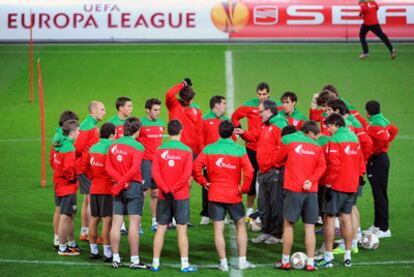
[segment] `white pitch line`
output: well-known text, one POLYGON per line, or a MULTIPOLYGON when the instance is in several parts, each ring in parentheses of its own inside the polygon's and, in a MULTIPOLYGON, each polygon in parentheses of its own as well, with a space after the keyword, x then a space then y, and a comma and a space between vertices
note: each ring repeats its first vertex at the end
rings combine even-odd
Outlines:
MULTIPOLYGON (((76 49, 72 50, 35 50, 35 54, 101 54, 124 54, 135 53, 158 54, 177 54, 200 53, 212 53, 217 51, 215 49, 207 50, 170 50, 166 49, 154 50, 144 50, 134 49, 114 50, 103 49, 99 50, 87 50, 76 49)), ((236 50, 228 51, 226 52, 243 53, 292 53, 292 49, 247 49, 245 50, 236 50)), ((342 49, 295 49, 294 52, 299 53, 352 53, 352 50, 342 49)), ((7 50, 3 51, 0 47, 0 54, 25 54, 29 53, 29 50, 7 50)), ((407 50, 398 50, 398 53, 413 53, 414 50, 405 49, 407 50)), ((386 53, 386 50, 371 50, 372 53, 386 53)))
MULTIPOLYGON (((97 266, 110 267, 110 265, 103 263, 76 262, 65 261, 43 260, 31 260, 7 259, 0 259, 0 264, 29 264, 52 265, 50 266, 56 265, 69 266, 90 267, 97 266)), ((414 260, 392 260, 390 261, 354 262, 354 260, 352 264, 353 267, 385 266, 393 266, 397 265, 406 266, 414 266, 414 260)), ((218 264, 202 264, 200 265, 195 265, 199 268, 208 269, 216 269, 218 264)), ((180 264, 166 263, 161 263, 161 266, 167 268, 180 268, 180 264)), ((264 263, 262 264, 254 264, 259 268, 267 268, 271 269, 275 266, 270 263, 264 263)), ((248 270, 253 272, 254 270, 248 270)))
MULTIPOLYGON (((226 91, 226 96, 227 110, 228 114, 232 114, 234 110, 234 86, 233 63, 233 55, 232 51, 225 51, 225 69, 226 91)), ((238 264, 238 253, 237 249, 238 249, 236 242, 236 232, 234 224, 229 224, 230 232, 230 247, 231 253, 230 264, 238 264)), ((242 271, 239 270, 232 267, 230 267, 230 276, 235 277, 239 277, 243 276, 242 271)))

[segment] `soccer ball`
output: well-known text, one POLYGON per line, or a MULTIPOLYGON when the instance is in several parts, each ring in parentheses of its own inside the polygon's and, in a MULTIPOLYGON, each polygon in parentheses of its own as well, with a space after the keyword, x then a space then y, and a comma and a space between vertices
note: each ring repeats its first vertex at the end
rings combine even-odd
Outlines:
POLYGON ((377 249, 379 246, 379 241, 378 237, 375 234, 370 233, 363 235, 363 237, 361 239, 361 246, 365 249, 371 249, 369 250, 377 249))
POLYGON ((305 253, 301 252, 295 252, 291 257, 291 264, 294 269, 303 269, 305 268, 306 264, 307 255, 305 253))

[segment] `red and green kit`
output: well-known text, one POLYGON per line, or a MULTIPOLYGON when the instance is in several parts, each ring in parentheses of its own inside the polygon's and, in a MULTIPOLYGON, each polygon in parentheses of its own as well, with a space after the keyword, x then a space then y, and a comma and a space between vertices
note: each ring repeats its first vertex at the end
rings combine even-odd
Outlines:
POLYGON ((56 127, 56 131, 52 139, 52 143, 49 154, 49 162, 52 169, 53 171, 54 167, 53 162, 54 161, 55 153, 54 147, 55 143, 59 141, 63 135, 63 132, 61 127, 57 128, 56 127))
MULTIPOLYGON (((247 142, 256 142, 257 146, 257 158, 259 169, 261 173, 265 173, 275 166, 273 159, 276 152, 280 145, 281 139, 281 131, 284 127, 288 125, 287 121, 282 115, 278 114, 265 123, 261 123, 261 127, 255 129, 244 131, 246 132, 240 136, 247 142)), ((277 168, 281 167, 283 163, 275 165, 277 168)))
POLYGON ((76 153, 76 163, 78 174, 84 173, 90 179, 90 172, 87 171, 83 173, 81 169, 82 165, 82 155, 86 155, 91 146, 99 142, 99 132, 97 126, 97 121, 92 115, 88 115, 84 121, 80 125, 80 133, 75 143, 76 153))
POLYGON ((253 175, 253 168, 249 160, 245 149, 237 144, 230 138, 226 139, 220 138, 217 142, 206 146, 194 162, 193 173, 196 182, 205 187, 209 182, 208 193, 208 201, 233 204, 242 202, 242 193, 246 193, 250 190, 250 186, 253 175), (209 181, 203 176, 203 168, 206 168, 209 181), (241 185, 242 172, 243 174, 243 182, 241 185))
POLYGON ((317 142, 305 136, 302 132, 299 131, 285 136, 281 139, 281 145, 274 158, 274 163, 279 164, 285 162, 284 185, 283 184, 284 189, 295 192, 318 192, 318 184, 319 180, 326 170, 326 165, 323 148, 319 146, 317 142), (303 185, 306 180, 310 180, 312 184, 310 190, 304 190, 303 185))
POLYGON ((180 121, 183 127, 183 129, 181 137, 181 141, 186 145, 191 148, 194 153, 198 154, 201 150, 201 141, 202 137, 201 133, 202 129, 202 114, 201 110, 197 104, 192 103, 188 106, 184 106, 177 97, 177 95, 184 86, 184 83, 179 83, 171 88, 166 94, 166 105, 168 109, 169 113, 169 121, 175 119, 180 121))
POLYGON ((171 192, 176 200, 184 200, 189 199, 189 188, 192 171, 193 159, 191 149, 179 141, 174 140, 170 140, 161 145, 155 152, 153 159, 152 170, 152 176, 159 189, 159 199, 165 199, 165 198, 162 192, 167 193, 171 192))
POLYGON ((76 163, 76 157, 74 144, 74 140, 66 136, 62 135, 54 144, 54 154, 53 165, 54 173, 53 177, 55 192, 58 197, 60 197, 76 193, 78 186, 77 182, 76 163))
MULTIPOLYGON (((244 103, 236 109, 233 113, 231 117, 233 124, 237 127, 241 127, 241 122, 240 122, 243 118, 247 118, 247 131, 253 131, 253 129, 257 129, 261 126, 262 122, 258 109, 260 102, 259 98, 254 98, 244 103)), ((255 151, 256 151, 257 147, 257 141, 246 142, 246 147, 255 151)), ((269 99, 276 103, 279 111, 282 109, 282 103, 273 99, 269 99)))
POLYGON ((87 171, 91 172, 91 183, 90 194, 111 194, 111 190, 114 183, 113 183, 112 179, 108 174, 105 169, 105 164, 108 150, 111 145, 112 141, 108 139, 100 139, 100 141, 96 144, 91 147, 88 152, 83 158, 82 167, 87 171))
POLYGON ((373 155, 377 155, 388 152, 389 145, 394 139, 398 133, 399 129, 386 118, 381 114, 372 115, 369 119, 369 124, 367 128, 367 134, 371 137, 373 144, 373 155))
POLYGON ((113 123, 115 126, 116 127, 115 132, 115 139, 121 138, 124 134, 124 126, 125 120, 120 119, 118 115, 114 115, 116 116, 111 117, 108 122, 113 123))
POLYGON ((365 164, 362 152, 358 140, 357 136, 346 127, 340 127, 334 135, 332 135, 328 144, 327 175, 325 180, 327 185, 336 191, 352 193, 357 191, 359 181, 359 177, 363 175, 365 171, 365 164))
POLYGON ((116 195, 124 188, 128 188, 131 181, 142 183, 141 169, 141 163, 144 151, 143 145, 135 140, 132 136, 125 136, 113 142, 109 149, 105 163, 105 170, 112 178, 116 183, 112 190, 112 194, 116 195))
POLYGON ((307 119, 307 117, 300 112, 295 108, 294 113, 293 111, 292 115, 289 115, 282 111, 278 112, 282 115, 287 119, 289 125, 295 126, 298 130, 300 130, 303 124, 307 119))
POLYGON ((159 119, 153 120, 148 119, 146 116, 141 119, 142 124, 142 128, 140 129, 139 136, 135 139, 139 142, 144 146, 144 151, 143 160, 152 160, 154 155, 155 150, 162 144, 162 140, 164 131, 164 126, 165 126, 163 121, 159 119))
POLYGON ((373 146, 372 140, 366 132, 363 126, 355 116, 351 114, 349 114, 347 118, 351 123, 352 124, 354 133, 357 135, 358 139, 365 161, 366 163, 372 154, 373 146))
MULTIPOLYGON (((323 154, 324 152, 325 161, 327 161, 329 152, 328 147, 330 138, 329 136, 321 135, 316 141, 321 148, 322 146, 323 154)), ((324 174, 321 177, 319 181, 319 185, 324 186, 326 183, 325 179, 327 175, 327 171, 325 170, 324 174)))
MULTIPOLYGON (((205 146, 212 143, 216 142, 220 137, 219 132, 219 126, 222 121, 231 119, 224 115, 220 117, 217 117, 215 113, 213 111, 209 111, 209 113, 205 114, 202 119, 203 119, 202 134, 202 145, 201 149, 204 149, 205 146)), ((234 134, 232 138, 235 142, 236 141, 236 137, 234 134)))

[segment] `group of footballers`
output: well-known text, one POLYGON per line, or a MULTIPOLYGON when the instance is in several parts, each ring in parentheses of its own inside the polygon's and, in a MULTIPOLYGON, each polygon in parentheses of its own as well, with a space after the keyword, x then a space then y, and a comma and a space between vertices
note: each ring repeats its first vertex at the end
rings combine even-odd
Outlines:
POLYGON ((239 259, 237 267, 242 270, 256 267, 246 259, 248 238, 246 228, 246 215, 260 221, 262 234, 252 239, 252 243, 283 244, 282 258, 274 266, 279 269, 291 269, 290 254, 293 243, 294 225, 301 216, 304 224, 307 260, 305 270, 333 267, 334 254, 344 253, 344 266, 351 267, 351 253, 358 253, 357 243, 361 232, 358 209, 356 205, 367 175, 373 190, 375 215, 374 223, 367 231, 382 238, 391 236, 388 221, 388 202, 387 193, 389 162, 387 151, 399 130, 380 113, 380 103, 374 100, 368 101, 365 106, 368 121, 351 105, 340 97, 334 85, 325 85, 320 93, 314 94, 309 114, 310 120, 296 109, 297 95, 293 92, 284 92, 278 102, 270 98, 270 89, 268 83, 260 83, 256 90, 256 97, 237 108, 229 119, 226 115, 226 98, 218 95, 210 99, 210 111, 204 114, 194 102, 195 93, 191 79, 187 78, 167 91, 165 100, 169 119, 167 126, 159 119, 162 101, 153 97, 145 102, 146 115, 141 118, 130 116, 133 110, 132 101, 129 97, 119 97, 116 102, 117 114, 98 129, 97 124, 106 114, 104 103, 93 101, 88 105, 89 115, 80 123, 77 114, 68 110, 61 114, 50 152, 50 161, 54 174, 55 200, 54 230, 55 234, 54 243, 59 255, 66 256, 80 255, 80 250, 74 239, 73 221, 76 210, 78 186, 83 194, 81 240, 89 240, 91 259, 102 259, 116 268, 121 267, 120 246, 121 233, 127 233, 130 250, 130 268, 160 271, 160 257, 167 228, 172 224, 176 225, 182 272, 193 272, 198 270, 189 263, 189 243, 187 233, 190 212, 189 199, 192 179, 202 186, 202 199, 201 224, 206 225, 213 220, 215 245, 220 260, 218 270, 229 271, 224 234, 226 213, 235 225, 239 259), (147 267, 139 258, 140 221, 143 213, 144 199, 148 194, 151 202, 152 230, 156 232, 153 243, 153 262, 147 267), (321 249, 325 255, 320 259, 315 259, 315 225, 321 217, 323 222, 324 245, 321 249), (342 241, 335 245, 335 222, 339 218, 342 241), (246 142, 245 148, 236 143, 237 136, 246 142), (247 192, 247 208, 245 212, 242 197, 247 192), (124 216, 128 216, 128 231, 124 225, 124 216), (241 121, 247 118, 247 128, 242 128, 241 121), (100 221, 102 225, 101 238, 97 235, 100 221), (98 244, 103 244, 103 254, 99 253, 98 244), (253 210, 257 194, 257 213, 253 210))

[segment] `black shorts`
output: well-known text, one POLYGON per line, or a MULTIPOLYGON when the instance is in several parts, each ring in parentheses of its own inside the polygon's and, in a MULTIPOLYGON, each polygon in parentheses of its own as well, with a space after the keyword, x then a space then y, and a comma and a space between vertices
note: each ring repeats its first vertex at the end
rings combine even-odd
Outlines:
POLYGON ((152 161, 150 160, 142 160, 141 167, 141 171, 143 183, 142 185, 144 190, 150 189, 157 189, 157 186, 155 182, 152 177, 152 161))
POLYGON ((359 185, 358 188, 358 189, 355 195, 353 203, 354 207, 357 203, 357 199, 362 196, 362 194, 363 186, 359 185))
POLYGON ((157 223, 162 225, 166 225, 172 222, 172 218, 175 218, 177 224, 181 224, 184 225, 189 223, 189 211, 190 213, 189 201, 188 199, 184 200, 168 200, 164 199, 164 200, 159 199, 157 203, 156 210, 156 219, 157 223))
POLYGON ((330 188, 326 187, 325 189, 323 205, 323 213, 330 215, 351 214, 352 212, 352 207, 354 202, 354 198, 356 197, 355 193, 349 193, 336 191, 330 188))
POLYGON ((128 190, 122 190, 117 196, 113 198, 113 215, 138 215, 142 216, 143 206, 144 202, 144 198, 141 184, 137 182, 131 182, 128 190))
POLYGON ((91 182, 89 178, 87 178, 85 174, 80 174, 78 177, 79 185, 80 189, 80 193, 83 194, 90 194, 90 192, 91 182))
POLYGON ((104 194, 91 194, 90 197, 90 202, 91 216, 96 217, 112 217, 113 199, 112 195, 104 194))
POLYGON ((284 195, 284 207, 283 211, 285 219, 292 223, 296 223, 301 215, 302 219, 302 222, 306 224, 314 224, 317 222, 319 214, 318 203, 318 197, 317 192, 296 192, 285 190, 284 195))
POLYGON ((65 196, 57 197, 57 199, 55 199, 57 206, 60 206, 60 214, 62 214, 70 216, 76 214, 77 204, 77 198, 76 193, 74 194, 70 194, 65 196))
POLYGON ((246 150, 249 160, 253 167, 254 171, 253 177, 250 185, 250 189, 248 193, 247 194, 251 196, 255 196, 257 194, 256 187, 257 173, 259 169, 258 163, 257 160, 257 152, 247 147, 246 146, 246 150))
POLYGON ((60 207, 61 204, 58 196, 55 194, 54 197, 55 207, 60 207))
POLYGON ((208 204, 209 216, 211 220, 216 221, 223 221, 225 217, 226 211, 229 213, 230 217, 235 223, 241 219, 245 216, 244 210, 244 206, 242 202, 234 204, 230 204, 217 202, 209 202, 208 204))

